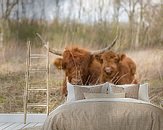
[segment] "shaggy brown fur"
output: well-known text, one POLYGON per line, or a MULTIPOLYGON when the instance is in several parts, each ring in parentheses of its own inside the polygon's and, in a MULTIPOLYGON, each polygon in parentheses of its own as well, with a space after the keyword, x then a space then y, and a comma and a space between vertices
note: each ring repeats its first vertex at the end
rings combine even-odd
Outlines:
POLYGON ((100 82, 103 83, 108 81, 109 82, 116 84, 126 84, 137 83, 136 79, 135 78, 136 69, 136 65, 133 60, 128 57, 124 54, 117 54, 111 51, 109 51, 104 53, 99 56, 98 57, 99 60, 102 66, 101 69, 100 82))
POLYGON ((74 47, 72 48, 66 48, 62 56, 63 56, 62 58, 58 58, 54 61, 54 65, 59 69, 63 69, 65 72, 65 76, 66 76, 64 81, 64 85, 62 90, 62 94, 65 95, 67 94, 66 79, 66 77, 68 77, 68 81, 73 84, 83 85, 87 85, 94 84, 98 83, 99 77, 101 70, 101 66, 99 62, 92 56, 90 52, 86 50, 81 48, 74 47))

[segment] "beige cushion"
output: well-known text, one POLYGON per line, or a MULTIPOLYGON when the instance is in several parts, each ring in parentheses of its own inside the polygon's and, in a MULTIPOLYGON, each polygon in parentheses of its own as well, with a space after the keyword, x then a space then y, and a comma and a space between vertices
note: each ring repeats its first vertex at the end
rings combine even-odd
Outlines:
POLYGON ((88 87, 76 86, 74 84, 74 88, 75 98, 76 100, 80 100, 85 98, 84 95, 84 93, 87 93, 85 92, 90 93, 101 93, 102 86, 101 85, 97 86, 88 87))
POLYGON ((95 92, 93 91, 100 93, 105 93, 109 92, 109 93, 111 92, 111 88, 108 82, 102 84, 96 85, 88 85, 90 86, 82 85, 72 85, 71 83, 67 82, 67 92, 68 90, 67 102, 69 102, 77 100, 84 99, 84 94, 82 93, 87 92, 95 92), (100 92, 98 91, 101 90, 100 92))
POLYGON ((108 94, 100 93, 84 93, 84 97, 87 99, 98 98, 125 98, 125 93, 112 93, 108 94))
POLYGON ((125 97, 128 98, 133 98, 138 99, 139 87, 139 85, 137 84, 123 85, 115 85, 111 84, 113 94, 114 93, 125 93, 125 97))

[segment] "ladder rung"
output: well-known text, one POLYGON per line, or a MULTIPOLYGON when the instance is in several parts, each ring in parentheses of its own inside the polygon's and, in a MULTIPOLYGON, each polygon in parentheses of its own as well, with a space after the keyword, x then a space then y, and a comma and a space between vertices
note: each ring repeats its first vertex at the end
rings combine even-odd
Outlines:
POLYGON ((46 104, 33 103, 27 103, 27 106, 30 107, 46 107, 48 105, 46 104))
POLYGON ((47 89, 42 89, 32 88, 31 90, 31 88, 27 90, 32 91, 47 91, 47 89))
POLYGON ((30 86, 30 88, 37 88, 43 86, 45 86, 47 84, 45 80, 44 82, 35 82, 31 83, 33 82, 28 83, 28 86, 30 86), (38 85, 39 84, 41 85, 38 85))
POLYGON ((31 53, 30 58, 47 58, 47 55, 39 54, 32 54, 31 53))
POLYGON ((36 69, 30 68, 29 71, 48 71, 48 69, 36 69))

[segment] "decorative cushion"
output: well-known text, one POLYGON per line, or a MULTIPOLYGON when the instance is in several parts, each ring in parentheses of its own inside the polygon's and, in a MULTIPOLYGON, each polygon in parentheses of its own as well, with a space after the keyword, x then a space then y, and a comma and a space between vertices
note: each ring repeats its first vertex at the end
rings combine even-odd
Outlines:
POLYGON ((125 97, 128 98, 133 98, 138 99, 139 87, 139 85, 138 84, 134 84, 120 85, 115 85, 111 84, 113 94, 114 93, 125 93, 125 97))
POLYGON ((84 94, 85 92, 90 93, 106 93, 111 91, 111 89, 109 85, 109 83, 105 82, 107 83, 96 85, 87 86, 77 85, 72 85, 71 83, 67 82, 67 92, 68 90, 67 102, 71 102, 72 101, 84 99, 84 94))
POLYGON ((77 100, 85 99, 84 98, 84 94, 85 92, 90 93, 101 93, 102 86, 100 85, 98 86, 93 86, 89 87, 83 86, 85 87, 81 86, 74 86, 75 98, 77 100))
POLYGON ((84 97, 87 99, 98 98, 125 98, 125 93, 112 93, 108 94, 102 93, 84 93, 84 97))

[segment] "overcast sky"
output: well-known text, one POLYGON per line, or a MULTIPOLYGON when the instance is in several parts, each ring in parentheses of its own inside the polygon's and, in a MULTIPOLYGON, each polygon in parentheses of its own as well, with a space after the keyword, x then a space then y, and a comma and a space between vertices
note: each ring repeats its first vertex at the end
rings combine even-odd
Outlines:
MULTIPOLYGON (((99 5, 103 7, 103 10, 101 16, 102 18, 106 18, 108 20, 112 20, 113 12, 113 5, 112 1, 115 1, 113 0, 103 0, 104 2, 103 6, 101 0, 66 0, 65 1, 61 3, 61 7, 60 14, 62 18, 69 17, 69 16, 73 19, 78 19, 79 15, 80 3, 80 1, 82 1, 81 7, 85 9, 83 10, 81 10, 81 21, 85 21, 87 22, 94 21, 99 19, 99 5)), ((128 19, 127 13, 122 10, 124 9, 120 9, 120 15, 119 20, 122 21, 127 21, 128 19)), ((51 6, 51 8, 48 12, 49 19, 53 19, 54 17, 55 11, 54 6, 51 6)), ((154 4, 158 4, 161 0, 149 0, 154 4)), ((148 0, 144 0, 144 2, 150 1, 148 0)), ((49 1, 50 3, 50 0, 49 1)))
MULTIPOLYGON (((61 2, 59 3, 60 7, 59 13, 59 17, 62 19, 69 17, 71 19, 73 19, 80 20, 78 19, 79 17, 80 1, 82 1, 82 3, 81 5, 83 9, 80 14, 81 14, 80 21, 85 22, 89 22, 98 21, 100 17, 104 19, 104 18, 108 20, 112 20, 113 12, 112 0, 104 0, 104 4, 103 6, 101 1, 102 0, 60 0, 61 2), (102 6, 103 8, 103 10, 101 14, 100 13, 99 6, 102 6)), ((31 4, 30 0, 27 0, 25 5, 26 11, 26 17, 30 18, 34 18, 36 19, 42 17, 43 17, 48 20, 51 21, 55 18, 56 12, 57 11, 56 8, 55 0, 34 0, 34 5, 33 3, 31 4), (44 11, 45 15, 43 15, 42 9, 44 6, 44 11)), ((121 8, 120 13, 120 21, 127 21, 128 19, 127 15, 121 8)), ((162 0, 152 0, 154 4, 156 4, 160 2, 162 0)), ((16 12, 12 12, 12 17, 14 17, 16 16, 16 12)), ((20 9, 19 9, 21 13, 21 8, 22 7, 19 7, 20 9)), ((145 0, 143 1, 147 1, 149 0, 145 0)), ((15 9, 16 11, 16 8, 15 9)))

